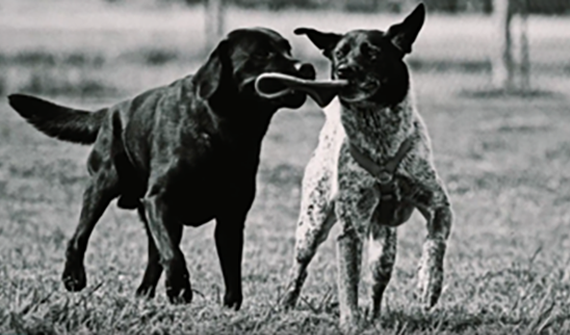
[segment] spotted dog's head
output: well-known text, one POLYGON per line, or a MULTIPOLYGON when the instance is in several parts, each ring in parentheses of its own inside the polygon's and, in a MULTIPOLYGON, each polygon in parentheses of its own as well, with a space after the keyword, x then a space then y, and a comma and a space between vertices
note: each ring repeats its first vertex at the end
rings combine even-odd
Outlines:
POLYGON ((425 16, 425 8, 424 4, 419 4, 414 11, 405 18, 403 22, 391 26, 386 32, 378 30, 352 30, 343 35, 332 33, 325 33, 309 28, 296 28, 295 35, 307 35, 314 45, 332 62, 332 78, 349 80, 349 85, 339 93, 339 97, 342 102, 351 103, 366 101, 384 105, 392 105, 401 102, 408 93, 409 85, 409 74, 406 65, 403 61, 404 56, 412 51, 412 46, 424 22, 425 16))
POLYGON ((293 92, 278 99, 265 99, 259 96, 254 88, 255 79, 263 73, 274 72, 290 75, 305 79, 315 79, 315 68, 310 64, 301 62, 293 58, 291 54, 291 47, 288 41, 275 31, 265 28, 251 28, 249 29, 238 29, 231 32, 222 40, 211 54, 207 62, 198 71, 194 80, 198 89, 199 97, 208 101, 214 110, 227 109, 235 109, 236 101, 243 102, 249 102, 254 105, 273 109, 284 107, 297 108, 303 104, 306 98, 306 94, 301 92, 293 92))

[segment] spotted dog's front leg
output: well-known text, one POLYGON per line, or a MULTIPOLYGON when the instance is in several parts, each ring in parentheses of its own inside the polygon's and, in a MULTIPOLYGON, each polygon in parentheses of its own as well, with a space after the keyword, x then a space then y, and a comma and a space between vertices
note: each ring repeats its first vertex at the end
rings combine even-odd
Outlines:
POLYGON ((337 237, 338 279, 338 294, 340 317, 340 327, 346 333, 351 333, 358 328, 359 313, 358 306, 358 289, 360 277, 360 272, 362 248, 362 243, 356 231, 349 226, 337 237))
POLYGON ((438 205, 422 210, 421 211, 427 221, 427 227, 428 233, 424 243, 418 273, 418 297, 421 303, 427 308, 433 307, 437 302, 440 296, 442 290, 444 273, 443 266, 447 240, 450 233, 452 222, 452 211, 446 194, 442 187, 439 187, 433 198, 441 200, 436 202, 438 205))
POLYGON ((380 315, 382 296, 390 280, 396 257, 397 241, 397 237, 396 228, 383 225, 373 222, 370 227, 368 249, 368 259, 373 281, 372 286, 372 311, 371 320, 375 319, 380 315))
POLYGON ((341 231, 337 238, 338 282, 338 294, 340 318, 340 326, 343 332, 347 334, 351 334, 358 331, 359 320, 358 291, 361 269, 362 249, 363 239, 366 235, 369 209, 373 204, 375 199, 357 188, 355 189, 345 189, 345 192, 341 192, 335 200, 335 211, 338 223, 341 227, 341 231))
MULTIPOLYGON (((407 202, 398 200, 393 197, 389 198, 385 196, 380 198, 380 201, 373 214, 370 221, 368 252, 369 264, 372 276, 372 309, 371 320, 376 319, 380 315, 382 296, 390 280, 396 256, 397 238, 396 227, 408 221, 414 210, 414 206, 407 202)), ((382 195, 378 192, 378 196, 382 195)))

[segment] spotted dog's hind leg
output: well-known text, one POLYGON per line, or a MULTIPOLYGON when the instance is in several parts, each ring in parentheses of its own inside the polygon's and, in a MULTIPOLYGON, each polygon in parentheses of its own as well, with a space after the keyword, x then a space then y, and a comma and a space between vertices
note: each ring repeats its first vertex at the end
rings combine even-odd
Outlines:
POLYGON ((315 254, 318 247, 327 237, 336 220, 333 209, 328 207, 325 199, 317 190, 313 189, 308 196, 306 201, 302 202, 301 210, 296 232, 296 237, 295 254, 293 264, 286 287, 286 291, 282 301, 283 308, 289 309, 294 307, 300 294, 302 287, 307 275, 307 267, 315 254))
POLYGON ((423 247, 418 273, 418 297, 421 303, 427 308, 433 307, 437 302, 441 293, 444 273, 443 266, 447 242, 450 232, 453 218, 453 214, 446 194, 443 187, 439 186, 433 196, 435 205, 420 210, 427 222, 427 228, 428 232, 423 247))

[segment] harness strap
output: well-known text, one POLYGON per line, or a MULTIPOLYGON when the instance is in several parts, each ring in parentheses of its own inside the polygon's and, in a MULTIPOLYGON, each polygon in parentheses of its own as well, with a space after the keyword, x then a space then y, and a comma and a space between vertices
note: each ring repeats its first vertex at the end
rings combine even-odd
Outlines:
POLYGON ((394 176, 401 162, 408 153, 413 147, 413 141, 412 137, 409 137, 402 142, 396 154, 392 157, 386 160, 385 165, 379 165, 363 153, 350 142, 349 149, 351 154, 358 164, 377 179, 381 192, 385 194, 391 194, 395 189, 394 180, 394 176))

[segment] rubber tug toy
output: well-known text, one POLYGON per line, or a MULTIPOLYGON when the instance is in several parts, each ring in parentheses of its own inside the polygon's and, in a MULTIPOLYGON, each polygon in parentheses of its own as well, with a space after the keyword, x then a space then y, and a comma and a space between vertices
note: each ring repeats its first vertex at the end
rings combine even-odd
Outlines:
POLYGON ((342 88, 349 84, 347 80, 308 80, 279 73, 265 73, 257 77, 255 84, 255 89, 259 95, 267 99, 273 99, 281 97, 296 91, 301 91, 307 94, 321 107, 327 106, 334 98, 342 88))

